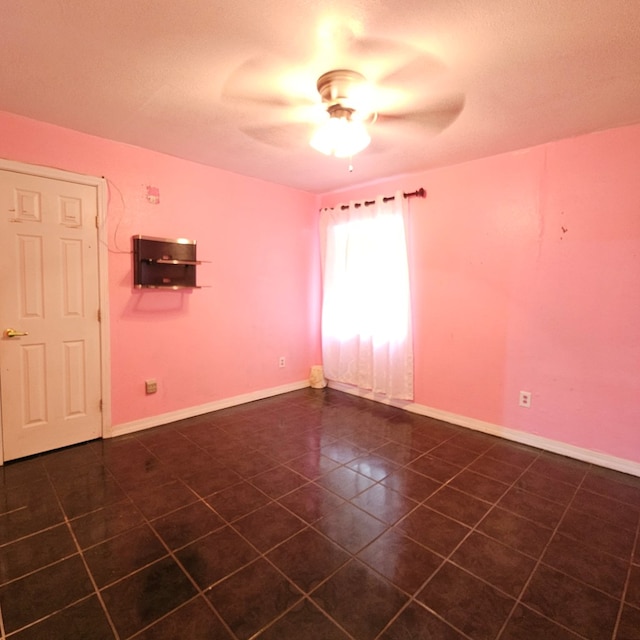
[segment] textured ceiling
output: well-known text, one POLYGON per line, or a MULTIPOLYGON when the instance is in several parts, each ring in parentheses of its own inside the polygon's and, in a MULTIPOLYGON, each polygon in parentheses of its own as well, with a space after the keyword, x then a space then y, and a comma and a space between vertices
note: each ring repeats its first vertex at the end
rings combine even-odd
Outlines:
POLYGON ((3 0, 0 15, 0 109, 51 123, 317 193, 325 192, 382 177, 453 163, 621 125, 640 122, 640 0, 344 0, 337 2, 298 0, 3 0), (372 146, 354 158, 354 172, 347 172, 348 161, 322 156, 307 144, 318 116, 316 78, 327 70, 346 67, 358 70, 372 82, 373 101, 381 116, 370 128, 372 146))

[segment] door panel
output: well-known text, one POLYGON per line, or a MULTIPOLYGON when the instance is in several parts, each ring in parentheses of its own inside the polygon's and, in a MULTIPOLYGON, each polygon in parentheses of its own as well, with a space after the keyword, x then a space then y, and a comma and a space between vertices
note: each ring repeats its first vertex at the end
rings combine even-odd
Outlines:
POLYGON ((18 364, 22 379, 16 381, 22 385, 23 410, 22 425, 27 428, 45 424, 47 419, 46 384, 46 369, 45 344, 30 344, 28 345, 21 345, 18 352, 21 356, 21 360, 18 364))
POLYGON ((97 228, 97 189, 93 186, 0 170, 0 328, 3 333, 0 339, 0 389, 4 459, 9 460, 88 440, 101 435, 101 370, 97 228), (7 336, 6 330, 10 328, 27 335, 7 336))

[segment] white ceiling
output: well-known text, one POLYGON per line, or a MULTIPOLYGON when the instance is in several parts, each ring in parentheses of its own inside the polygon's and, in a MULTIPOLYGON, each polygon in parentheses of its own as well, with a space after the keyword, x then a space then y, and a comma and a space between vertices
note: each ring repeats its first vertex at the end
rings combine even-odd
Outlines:
POLYGON ((321 193, 378 178, 444 165, 612 127, 640 122, 640 0, 194 0, 2 0, 0 19, 0 109, 312 192, 321 193), (372 145, 354 159, 354 172, 347 172, 348 161, 322 156, 308 145, 318 107, 311 106, 317 77, 327 70, 347 67, 361 72, 373 81, 379 120, 370 127, 372 145), (408 119, 383 117, 405 113, 408 119))

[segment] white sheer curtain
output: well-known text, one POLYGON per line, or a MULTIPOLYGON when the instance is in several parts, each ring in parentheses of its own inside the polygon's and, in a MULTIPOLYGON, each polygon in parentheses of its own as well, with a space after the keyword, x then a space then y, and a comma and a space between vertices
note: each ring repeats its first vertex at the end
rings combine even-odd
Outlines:
POLYGON ((399 191, 393 199, 385 203, 380 195, 374 205, 356 207, 352 201, 348 209, 327 209, 322 212, 320 220, 323 249, 323 284, 322 339, 324 374, 330 380, 345 383, 396 399, 413 399, 413 353, 409 275, 406 237, 407 201, 399 191))

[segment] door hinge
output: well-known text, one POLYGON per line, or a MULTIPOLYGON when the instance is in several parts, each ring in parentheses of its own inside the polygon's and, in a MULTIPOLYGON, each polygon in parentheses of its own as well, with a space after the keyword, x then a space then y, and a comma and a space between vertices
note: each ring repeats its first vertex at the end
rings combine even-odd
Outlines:
POLYGON ((99 217, 97 214, 95 217, 95 225, 98 230, 100 228, 100 224, 99 217))
POLYGON ((101 309, 98 309, 97 312, 97 318, 98 322, 101 322, 101 309))
POLYGON ((103 401, 101 398, 99 401, 99 411, 102 412, 103 410, 103 401))

